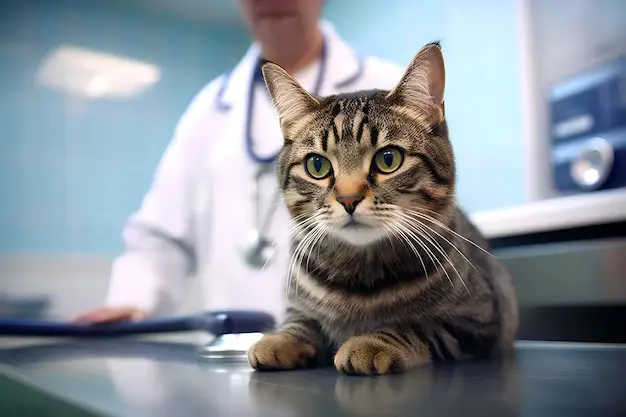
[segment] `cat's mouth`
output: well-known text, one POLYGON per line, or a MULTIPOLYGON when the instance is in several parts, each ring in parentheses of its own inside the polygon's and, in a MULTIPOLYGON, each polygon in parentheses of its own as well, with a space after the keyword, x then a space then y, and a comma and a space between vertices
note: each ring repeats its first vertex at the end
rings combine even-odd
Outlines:
POLYGON ((370 229, 373 227, 369 225, 355 219, 355 218, 351 217, 341 228, 343 229, 352 230, 370 229))
POLYGON ((373 225, 357 218, 351 217, 342 223, 340 227, 336 228, 334 233, 341 239, 355 246, 365 246, 380 239, 382 235, 380 229, 375 224, 373 225))

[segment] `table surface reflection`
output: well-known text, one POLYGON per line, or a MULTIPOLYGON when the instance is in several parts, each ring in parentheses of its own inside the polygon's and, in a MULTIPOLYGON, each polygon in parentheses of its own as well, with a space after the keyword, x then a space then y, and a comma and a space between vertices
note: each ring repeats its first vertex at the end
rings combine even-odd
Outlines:
MULTIPOLYGON (((245 363, 210 363, 199 360, 196 354, 197 346, 187 343, 126 339, 50 342, 0 344, 0 372, 6 380, 19 381, 33 391, 46 393, 58 403, 70 403, 85 413, 77 415, 175 417, 198 416, 425 416, 595 416, 626 416, 626 347, 564 344, 519 344, 515 357, 504 360, 424 367, 405 374, 385 377, 346 377, 329 368, 301 371, 260 373, 251 371, 245 363)), ((0 407, 11 407, 11 398, 4 398, 0 407)), ((22 403, 20 414, 28 416, 22 403)))

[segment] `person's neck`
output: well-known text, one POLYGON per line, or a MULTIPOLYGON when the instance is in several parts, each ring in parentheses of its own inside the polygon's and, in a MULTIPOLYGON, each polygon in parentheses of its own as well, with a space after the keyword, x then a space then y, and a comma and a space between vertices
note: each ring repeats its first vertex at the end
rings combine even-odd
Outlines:
POLYGON ((303 39, 299 42, 293 42, 293 40, 287 40, 287 42, 278 42, 275 44, 268 44, 263 46, 262 57, 279 65, 289 73, 294 74, 310 65, 318 59, 321 55, 323 45, 323 37, 321 32, 317 30, 308 37, 303 39))

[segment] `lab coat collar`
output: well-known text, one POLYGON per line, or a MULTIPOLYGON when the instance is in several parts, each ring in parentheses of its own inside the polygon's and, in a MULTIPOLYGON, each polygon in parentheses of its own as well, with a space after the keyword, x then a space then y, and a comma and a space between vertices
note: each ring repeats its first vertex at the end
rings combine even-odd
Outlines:
MULTIPOLYGON (((358 80, 363 73, 363 62, 353 49, 342 40, 331 23, 327 21, 321 21, 320 26, 326 42, 328 57, 325 81, 320 94, 325 95, 329 94, 358 80)), ((222 110, 227 110, 232 106, 245 99, 260 52, 260 46, 256 41, 250 47, 242 59, 232 71, 224 76, 218 99, 218 107, 222 110)))

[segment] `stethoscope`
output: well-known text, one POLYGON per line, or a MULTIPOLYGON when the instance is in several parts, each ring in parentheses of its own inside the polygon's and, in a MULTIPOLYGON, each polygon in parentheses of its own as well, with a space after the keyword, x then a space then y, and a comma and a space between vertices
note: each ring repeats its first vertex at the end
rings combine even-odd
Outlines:
MULTIPOLYGON (((240 252, 245 263, 251 268, 260 269, 269 263, 275 252, 276 248, 274 241, 269 238, 268 234, 280 197, 278 186, 274 187, 274 194, 270 201, 270 207, 262 217, 260 204, 261 196, 260 186, 262 178, 275 172, 275 164, 280 152, 267 156, 261 156, 255 152, 252 131, 254 108, 255 89, 260 84, 265 86, 261 68, 265 61, 258 58, 249 87, 245 112, 244 137, 247 156, 255 163, 255 170, 249 185, 248 190, 250 201, 250 211, 246 241, 240 246, 240 252)), ((325 38, 322 44, 322 49, 317 77, 312 91, 313 95, 318 96, 323 86, 327 70, 328 44, 325 38)), ((218 91, 215 104, 216 110, 224 112, 230 110, 230 106, 224 102, 223 97, 228 87, 231 75, 226 75, 218 91)), ((363 60, 359 57, 357 70, 354 75, 336 85, 337 90, 357 81, 361 77, 364 67, 363 60)))

